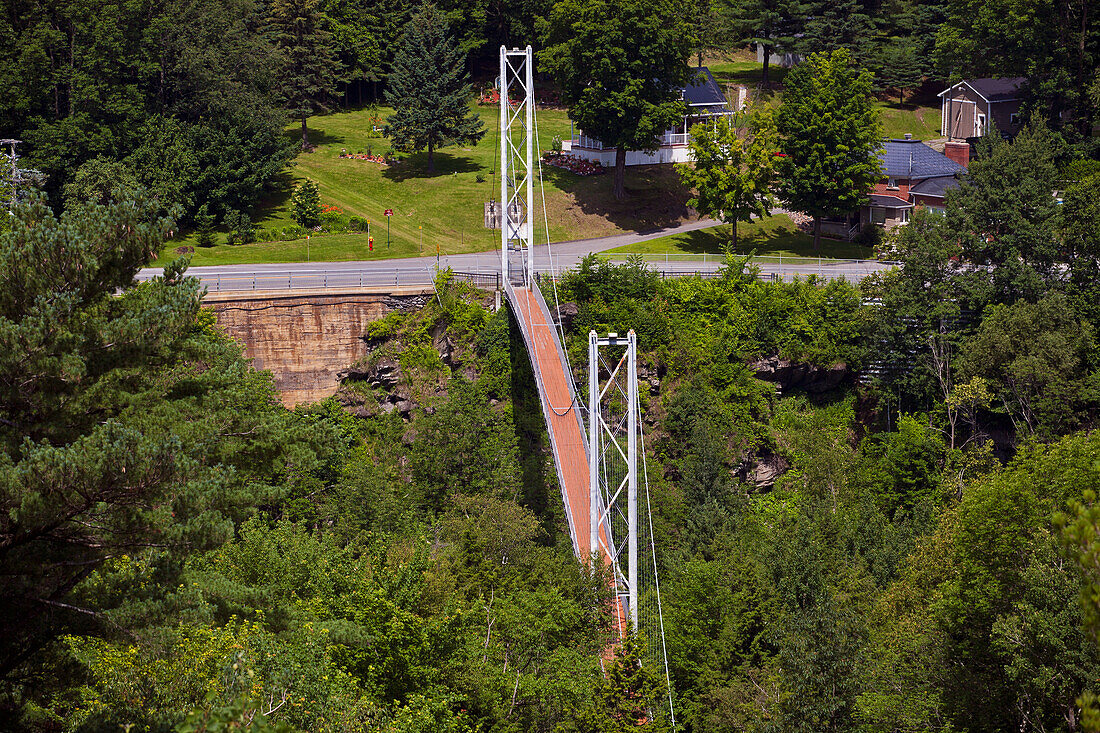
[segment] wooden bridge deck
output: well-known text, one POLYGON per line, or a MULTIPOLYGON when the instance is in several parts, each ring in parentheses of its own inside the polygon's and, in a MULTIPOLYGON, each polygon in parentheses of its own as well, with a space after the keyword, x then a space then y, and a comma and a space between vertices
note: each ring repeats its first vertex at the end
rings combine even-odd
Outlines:
MULTIPOLYGON (((586 560, 591 556, 589 515, 589 469, 587 442, 582 420, 582 415, 557 331, 541 293, 535 288, 507 286, 506 291, 507 299, 521 330, 533 368, 549 436, 575 554, 579 559, 586 560)), ((617 631, 622 634, 625 629, 625 609, 621 598, 616 598, 612 610, 617 631)), ((600 539, 602 544, 608 545, 606 534, 601 526, 600 539)), ((601 553, 604 563, 610 562, 607 551, 601 553)))

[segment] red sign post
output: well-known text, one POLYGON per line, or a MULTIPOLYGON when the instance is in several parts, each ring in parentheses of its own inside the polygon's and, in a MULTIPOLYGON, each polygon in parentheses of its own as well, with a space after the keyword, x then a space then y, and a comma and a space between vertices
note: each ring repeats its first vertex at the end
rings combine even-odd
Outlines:
POLYGON ((384 210, 384 214, 387 218, 387 248, 389 248, 391 244, 390 235, 390 219, 393 215, 393 209, 388 208, 384 210))

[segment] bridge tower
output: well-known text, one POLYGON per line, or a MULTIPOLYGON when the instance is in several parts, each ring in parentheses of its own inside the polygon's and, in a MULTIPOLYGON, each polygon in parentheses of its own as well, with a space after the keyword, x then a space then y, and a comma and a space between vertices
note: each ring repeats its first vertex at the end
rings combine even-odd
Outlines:
POLYGON ((534 195, 533 155, 534 147, 534 94, 533 53, 530 44, 524 49, 507 49, 503 44, 500 48, 500 90, 501 230, 501 264, 502 282, 533 284, 534 268, 533 237, 534 195), (514 254, 519 263, 510 266, 514 254))
POLYGON ((608 559, 613 570, 619 604, 627 616, 633 630, 639 630, 638 484, 637 479, 638 436, 637 345, 635 332, 631 329, 624 339, 614 332, 601 339, 594 330, 589 332, 589 421, 588 438, 590 547, 599 549, 608 559), (625 350, 613 368, 601 359, 600 348, 617 350, 625 346, 625 350), (601 363, 609 373, 604 387, 600 385, 601 363))

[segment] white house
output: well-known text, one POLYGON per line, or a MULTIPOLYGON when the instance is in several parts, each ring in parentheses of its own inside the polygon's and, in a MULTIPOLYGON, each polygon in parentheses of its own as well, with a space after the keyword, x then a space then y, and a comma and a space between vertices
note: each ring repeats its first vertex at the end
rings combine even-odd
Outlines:
MULTIPOLYGON (((664 133, 661 139, 659 148, 653 152, 631 150, 627 152, 626 165, 687 162, 689 158, 688 143, 690 126, 704 120, 733 114, 724 94, 708 68, 698 67, 693 81, 680 91, 688 109, 680 124, 664 133)), ((569 141, 563 141, 563 152, 589 161, 598 162, 605 167, 614 167, 616 152, 613 147, 605 147, 600 140, 586 135, 580 130, 576 130, 569 141)), ((737 107, 743 106, 745 93, 738 94, 737 107)))

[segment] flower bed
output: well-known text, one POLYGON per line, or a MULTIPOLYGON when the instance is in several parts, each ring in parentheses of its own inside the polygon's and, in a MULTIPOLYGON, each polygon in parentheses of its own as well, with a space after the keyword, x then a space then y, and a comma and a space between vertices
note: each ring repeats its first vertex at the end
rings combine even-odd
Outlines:
POLYGON ((390 165, 391 163, 384 157, 379 155, 359 153, 349 153, 342 151, 339 156, 341 159, 352 159, 368 161, 384 165, 390 165))
POLYGON ((601 175, 607 171, 598 161, 591 161, 571 155, 562 153, 549 152, 543 155, 543 162, 548 165, 566 170, 579 176, 601 175))

